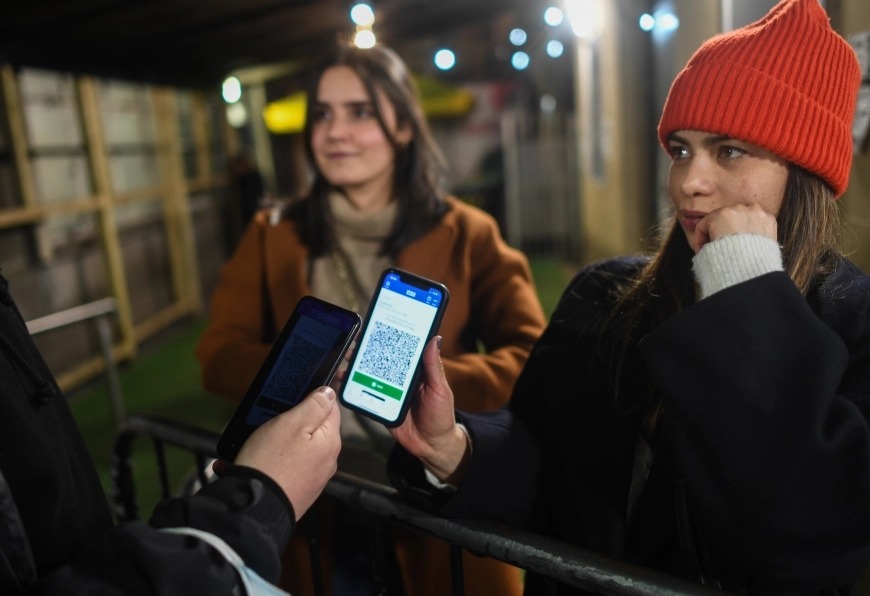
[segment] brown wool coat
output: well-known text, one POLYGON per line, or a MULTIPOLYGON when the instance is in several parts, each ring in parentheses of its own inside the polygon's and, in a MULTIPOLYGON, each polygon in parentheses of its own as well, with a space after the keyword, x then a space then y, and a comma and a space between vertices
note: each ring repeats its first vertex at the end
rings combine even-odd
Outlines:
MULTIPOLYGON (((493 219, 483 211, 449 198, 451 208, 436 227, 404 249, 397 257, 396 266, 446 284, 451 296, 439 333, 443 336, 442 353, 446 374, 456 397, 457 407, 471 411, 497 408, 507 402, 513 385, 533 345, 544 328, 545 320, 524 254, 506 245, 493 219), (478 341, 484 350, 478 351, 478 341)), ((195 351, 201 366, 203 383, 209 391, 237 400, 242 397, 271 347, 262 338, 275 336, 300 298, 310 292, 307 278, 309 253, 300 240, 293 223, 285 219, 272 226, 266 212, 260 212, 246 230, 234 254, 223 267, 211 301, 210 322, 195 351), (270 321, 271 329, 264 329, 264 321, 270 321), (263 298, 268 287, 268 301, 263 298)))

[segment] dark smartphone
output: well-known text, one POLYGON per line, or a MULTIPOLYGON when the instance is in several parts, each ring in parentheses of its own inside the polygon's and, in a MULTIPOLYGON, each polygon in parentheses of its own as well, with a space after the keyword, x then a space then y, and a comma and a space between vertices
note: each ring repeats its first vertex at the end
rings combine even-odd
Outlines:
POLYGON ((449 298, 448 290, 444 285, 396 268, 388 268, 381 276, 366 317, 366 323, 339 392, 339 400, 344 405, 387 426, 397 426, 403 421, 415 390, 421 367, 420 360, 426 343, 437 331, 449 298))
POLYGON ((310 296, 306 296, 300 299, 251 385, 217 443, 217 452, 224 460, 233 461, 242 445, 254 430, 268 420, 294 406, 313 390, 330 383, 361 324, 359 314, 310 296))

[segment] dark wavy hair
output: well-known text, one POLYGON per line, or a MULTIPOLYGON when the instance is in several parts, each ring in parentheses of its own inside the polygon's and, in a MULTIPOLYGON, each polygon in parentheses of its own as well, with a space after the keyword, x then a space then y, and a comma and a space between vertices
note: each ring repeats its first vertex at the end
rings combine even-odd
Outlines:
POLYGON ((395 151, 393 193, 398 203, 396 220, 382 247, 382 254, 395 255, 403 248, 432 228, 449 208, 440 183, 446 163, 434 140, 423 112, 417 87, 406 65, 394 51, 381 45, 364 50, 346 43, 339 43, 315 69, 307 90, 308 98, 304 137, 307 156, 315 175, 309 194, 301 201, 288 207, 287 215, 296 221, 301 238, 315 257, 331 251, 335 241, 327 198, 333 187, 318 169, 311 143, 318 84, 325 70, 337 66, 348 66, 359 76, 373 105, 378 123, 395 151), (399 127, 406 126, 413 132, 408 145, 400 145, 387 127, 377 99, 377 92, 382 93, 393 107, 399 127))

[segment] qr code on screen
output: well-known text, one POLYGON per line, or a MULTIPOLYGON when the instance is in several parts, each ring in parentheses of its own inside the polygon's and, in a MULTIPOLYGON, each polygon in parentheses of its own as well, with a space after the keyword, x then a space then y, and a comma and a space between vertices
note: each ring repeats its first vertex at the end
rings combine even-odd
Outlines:
POLYGON ((300 393, 307 385, 312 374, 317 368, 323 356, 323 349, 300 337, 292 335, 286 344, 280 359, 276 364, 268 380, 268 385, 264 388, 264 392, 275 398, 283 401, 296 402, 300 393))
POLYGON ((391 384, 402 387, 410 368, 411 360, 421 339, 416 336, 376 321, 359 366, 360 370, 368 374, 378 377, 391 384))

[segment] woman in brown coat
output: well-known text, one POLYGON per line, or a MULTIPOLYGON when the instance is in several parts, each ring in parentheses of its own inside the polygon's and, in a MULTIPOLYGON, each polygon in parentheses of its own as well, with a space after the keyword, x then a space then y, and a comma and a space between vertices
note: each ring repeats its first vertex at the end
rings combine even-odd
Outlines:
MULTIPOLYGON (((506 403, 514 382, 545 322, 525 256, 505 243, 494 220, 484 212, 444 195, 437 182, 441 156, 430 134, 410 73, 397 55, 382 46, 366 50, 342 46, 319 70, 310 91, 305 143, 316 176, 308 196, 285 207, 258 214, 225 267, 212 299, 210 324, 196 348, 206 389, 239 400, 252 380, 278 332, 300 297, 309 293, 364 314, 381 271, 391 264, 446 284, 450 292, 450 303, 440 328, 445 371, 463 408, 474 411, 495 409, 506 403)), ((421 536, 397 532, 396 554, 409 595, 449 592, 448 547, 421 536)), ((345 409, 342 419, 343 448, 338 469, 386 483, 385 458, 393 441, 382 427, 345 409)), ((500 563, 465 555, 467 593, 519 594, 521 587, 518 570, 500 563)), ((294 556, 292 577, 299 578, 306 564, 294 556)), ((306 586, 293 585, 293 594, 304 593, 306 586)))

